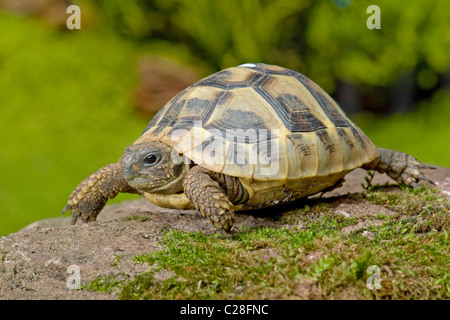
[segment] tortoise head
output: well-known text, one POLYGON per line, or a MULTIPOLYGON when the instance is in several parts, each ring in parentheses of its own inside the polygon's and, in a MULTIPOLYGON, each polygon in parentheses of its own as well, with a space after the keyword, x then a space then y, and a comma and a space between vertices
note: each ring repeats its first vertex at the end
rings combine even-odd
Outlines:
POLYGON ((179 157, 178 153, 174 152, 173 148, 161 142, 145 142, 132 145, 126 149, 120 160, 120 164, 124 178, 130 186, 138 190, 153 193, 159 193, 172 194, 177 193, 183 190, 182 184, 184 177, 189 169, 189 163, 185 163, 184 159, 179 157))

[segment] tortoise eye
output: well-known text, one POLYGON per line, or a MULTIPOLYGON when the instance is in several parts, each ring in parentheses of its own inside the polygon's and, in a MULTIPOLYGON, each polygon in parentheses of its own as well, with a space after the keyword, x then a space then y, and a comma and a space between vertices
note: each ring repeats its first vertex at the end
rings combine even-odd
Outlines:
POLYGON ((145 157, 143 162, 144 164, 144 166, 153 166, 159 162, 160 160, 160 156, 158 154, 154 154, 153 153, 149 154, 145 157))

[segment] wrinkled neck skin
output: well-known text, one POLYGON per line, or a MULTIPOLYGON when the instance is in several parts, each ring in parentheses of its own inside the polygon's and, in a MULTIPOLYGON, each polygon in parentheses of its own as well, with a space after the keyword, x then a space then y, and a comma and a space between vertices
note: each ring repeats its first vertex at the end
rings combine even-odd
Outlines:
POLYGON ((190 161, 183 156, 175 152, 173 148, 161 142, 146 142, 132 145, 126 149, 120 160, 120 164, 123 175, 128 184, 136 190, 146 192, 152 193, 175 194, 183 191, 183 180, 190 167, 190 161))

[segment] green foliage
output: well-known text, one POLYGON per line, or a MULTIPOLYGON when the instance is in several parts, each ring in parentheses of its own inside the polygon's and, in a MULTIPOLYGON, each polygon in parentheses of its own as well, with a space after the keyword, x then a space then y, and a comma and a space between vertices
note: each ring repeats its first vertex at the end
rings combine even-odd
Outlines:
POLYGON ((287 58, 298 60, 293 52, 287 54, 280 49, 292 33, 287 33, 287 29, 295 30, 295 24, 303 9, 308 5, 309 1, 297 1, 275 0, 271 1, 251 0, 241 1, 237 0, 221 1, 201 0, 197 1, 175 0, 158 0, 152 1, 136 0, 128 1, 126 6, 119 0, 100 0, 97 7, 103 12, 105 21, 128 37, 144 42, 150 38, 153 45, 167 47, 171 46, 188 48, 192 56, 198 56, 199 60, 206 61, 209 68, 220 69, 236 65, 245 62, 286 62, 287 58))
POLYGON ((367 176, 364 177, 366 184, 362 183, 361 186, 362 186, 364 190, 368 190, 374 187, 371 183, 373 179, 375 172, 373 171, 367 171, 367 176))
POLYGON ((165 44, 166 49, 171 46, 188 48, 192 56, 198 56, 211 67, 219 69, 245 62, 266 62, 283 65, 304 72, 327 90, 333 93, 336 80, 340 79, 368 86, 390 86, 404 75, 413 72, 417 65, 417 82, 426 89, 437 83, 438 75, 447 71, 450 65, 448 53, 450 46, 450 36, 441 30, 450 30, 450 13, 448 1, 438 0, 429 2, 417 1, 394 1, 384 0, 376 2, 381 10, 381 30, 370 30, 366 26, 368 2, 362 1, 301 1, 279 0, 272 1, 256 0, 229 0, 225 1, 205 0, 196 1, 182 0, 131 0, 125 5, 121 0, 100 0, 97 7, 105 22, 126 36, 144 42, 165 44))
POLYGON ((117 40, 113 35, 88 32, 62 34, 34 20, 13 17, 0 12, 0 29, 12 32, 2 32, 0 39, 0 87, 3 95, 0 101, 1 118, 0 135, 3 139, 0 151, 0 202, 2 209, 1 235, 16 231, 21 227, 38 219, 58 216, 77 183, 99 168, 118 159, 125 148, 136 139, 146 124, 145 120, 139 119, 133 114, 130 92, 135 82, 135 60, 137 52, 131 43, 117 40))
POLYGON ((353 116, 352 119, 366 134, 378 146, 405 152, 413 155, 422 162, 434 164, 450 167, 450 143, 448 139, 450 136, 450 127, 447 120, 450 119, 450 90, 443 90, 437 92, 432 99, 424 101, 418 104, 418 108, 413 112, 406 114, 400 113, 392 115, 388 117, 377 116, 367 113, 353 116))
POLYGON ((339 8, 331 1, 315 1, 309 12, 306 33, 307 50, 305 56, 310 75, 328 90, 332 90, 334 81, 337 78, 352 82, 373 86, 385 86, 395 83, 401 76, 412 72, 415 67, 419 65, 423 72, 430 74, 433 79, 437 74, 445 72, 450 67, 450 59, 447 53, 450 47, 450 36, 442 34, 442 30, 450 30, 450 17, 449 4, 446 0, 425 2, 421 1, 392 1, 386 0, 375 3, 381 8, 381 30, 371 30, 364 26, 369 15, 365 12, 370 3, 363 1, 351 1, 350 5, 339 8))

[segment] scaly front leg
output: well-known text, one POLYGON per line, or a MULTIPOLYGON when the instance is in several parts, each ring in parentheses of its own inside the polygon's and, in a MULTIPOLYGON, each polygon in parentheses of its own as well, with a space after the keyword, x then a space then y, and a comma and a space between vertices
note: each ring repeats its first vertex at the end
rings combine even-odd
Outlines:
POLYGON ((136 193, 136 190, 129 186, 123 176, 119 163, 113 163, 102 168, 91 175, 79 184, 77 188, 71 194, 67 204, 62 211, 62 215, 69 210, 72 210, 72 224, 75 224, 79 216, 83 222, 95 221, 98 215, 105 205, 108 200, 114 198, 119 192, 136 193))
POLYGON ((243 187, 238 178, 214 172, 196 165, 187 174, 184 181, 184 193, 198 211, 212 224, 216 227, 221 234, 225 235, 230 232, 235 219, 235 215, 233 209, 233 204, 245 203, 249 196, 247 190, 243 187))

